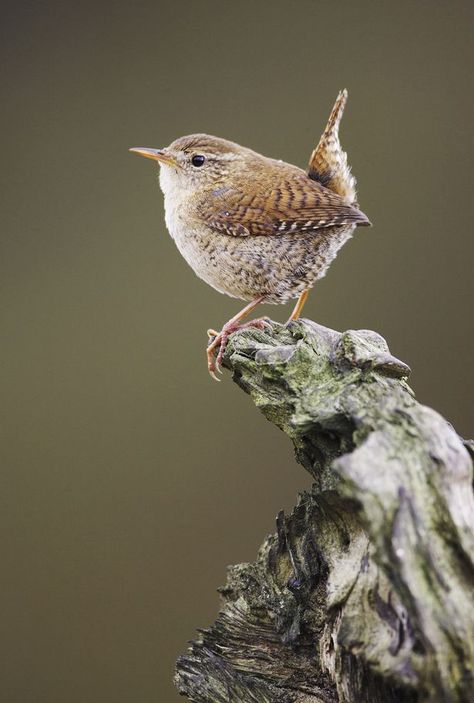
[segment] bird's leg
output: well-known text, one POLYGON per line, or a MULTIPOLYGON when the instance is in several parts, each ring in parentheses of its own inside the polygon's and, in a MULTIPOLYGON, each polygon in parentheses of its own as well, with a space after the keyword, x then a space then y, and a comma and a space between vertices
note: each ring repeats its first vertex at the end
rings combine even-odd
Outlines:
POLYGON ((207 348, 207 360, 209 373, 215 380, 219 380, 214 373, 220 370, 220 366, 227 343, 228 337, 235 331, 249 327, 256 327, 261 329, 267 324, 264 319, 257 319, 241 325, 241 321, 246 317, 264 300, 264 296, 260 296, 252 301, 226 323, 220 332, 214 335, 215 330, 208 330, 208 336, 214 338, 207 348), (215 360, 213 359, 217 351, 217 356, 215 360))
POLYGON ((300 316, 305 303, 309 294, 310 288, 304 290, 300 295, 293 311, 291 315, 286 324, 288 325, 291 321, 297 320, 300 316))

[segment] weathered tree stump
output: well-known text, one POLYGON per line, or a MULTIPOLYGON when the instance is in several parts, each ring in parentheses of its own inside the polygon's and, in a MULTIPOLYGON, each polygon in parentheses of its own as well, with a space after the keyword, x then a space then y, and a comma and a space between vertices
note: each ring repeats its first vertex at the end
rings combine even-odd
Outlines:
POLYGON ((269 331, 248 330, 232 335, 225 357, 225 366, 233 371, 234 381, 249 394, 258 408, 293 440, 297 459, 316 480, 310 492, 302 494, 291 515, 278 514, 276 534, 265 540, 255 563, 230 567, 226 586, 220 590, 225 602, 215 624, 201 634, 177 663, 176 683, 180 693, 199 703, 352 703, 471 702, 474 698, 474 503, 472 491, 472 462, 468 448, 449 423, 434 411, 418 403, 406 381, 410 369, 391 355, 384 339, 372 331, 335 332, 304 319, 286 328, 273 322, 269 331))

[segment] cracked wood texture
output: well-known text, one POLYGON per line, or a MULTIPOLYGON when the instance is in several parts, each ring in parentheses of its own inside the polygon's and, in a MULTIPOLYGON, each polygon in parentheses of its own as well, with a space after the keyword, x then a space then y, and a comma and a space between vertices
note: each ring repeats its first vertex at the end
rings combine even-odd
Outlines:
POLYGON ((410 369, 391 355, 384 339, 370 330, 337 332, 302 319, 286 328, 273 322, 266 331, 246 330, 231 336, 223 364, 232 371, 234 379, 266 417, 292 438, 297 459, 314 478, 312 490, 301 495, 291 515, 278 514, 276 534, 264 540, 255 563, 231 567, 222 594, 224 604, 214 625, 203 631, 177 663, 176 684, 181 694, 198 703, 460 703, 473 701, 474 627, 474 513, 471 448, 437 412, 418 403, 406 380, 410 369))

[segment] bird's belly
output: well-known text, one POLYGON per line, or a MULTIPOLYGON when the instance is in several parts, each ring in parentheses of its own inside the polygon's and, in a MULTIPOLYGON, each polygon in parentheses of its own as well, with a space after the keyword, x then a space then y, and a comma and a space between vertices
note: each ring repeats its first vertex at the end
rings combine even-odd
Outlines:
POLYGON ((282 303, 299 296, 304 289, 311 287, 317 279, 322 277, 344 243, 352 236, 355 225, 342 227, 328 228, 312 234, 295 232, 287 234, 268 236, 233 237, 226 234, 210 233, 208 229, 176 227, 169 228, 181 254, 199 277, 217 290, 230 296, 249 301, 263 294, 269 303, 282 303))

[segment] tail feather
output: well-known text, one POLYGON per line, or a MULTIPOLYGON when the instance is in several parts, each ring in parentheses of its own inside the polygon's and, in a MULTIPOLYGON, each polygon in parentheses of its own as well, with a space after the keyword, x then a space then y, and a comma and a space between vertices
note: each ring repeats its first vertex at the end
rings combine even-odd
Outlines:
POLYGON ((347 154, 342 150, 339 138, 339 126, 344 110, 348 94, 345 89, 339 93, 325 129, 316 148, 312 153, 308 168, 308 176, 319 182, 325 187, 340 195, 348 205, 356 205, 356 179, 352 174, 347 162, 347 154))

